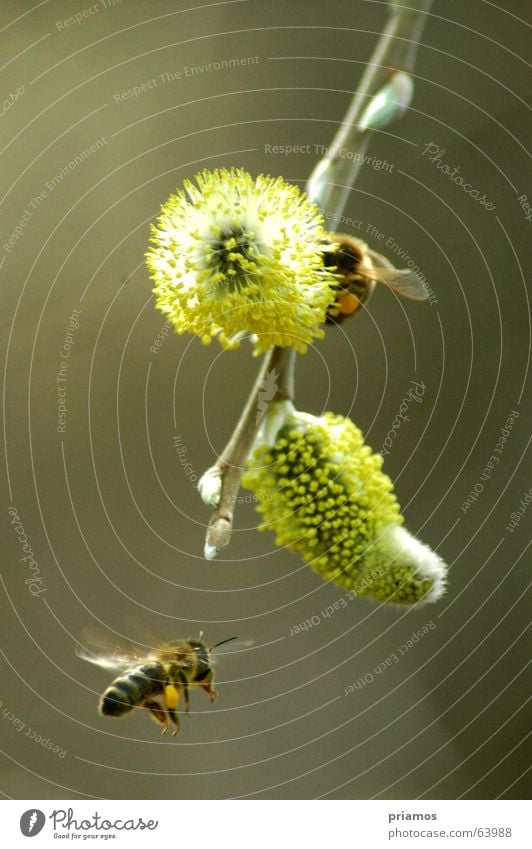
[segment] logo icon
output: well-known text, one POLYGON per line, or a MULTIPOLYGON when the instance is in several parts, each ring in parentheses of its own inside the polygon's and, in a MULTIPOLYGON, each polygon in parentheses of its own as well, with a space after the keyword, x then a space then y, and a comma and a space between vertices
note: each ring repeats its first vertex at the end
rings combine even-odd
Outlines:
POLYGON ((32 837, 37 835, 43 829, 46 819, 45 815, 40 809, 29 809, 23 813, 20 819, 20 828, 23 835, 27 837, 32 837))
POLYGON ((258 399, 258 408, 256 418, 256 425, 260 422, 267 410, 269 402, 274 398, 278 390, 277 380, 280 375, 272 368, 266 375, 261 386, 258 399))

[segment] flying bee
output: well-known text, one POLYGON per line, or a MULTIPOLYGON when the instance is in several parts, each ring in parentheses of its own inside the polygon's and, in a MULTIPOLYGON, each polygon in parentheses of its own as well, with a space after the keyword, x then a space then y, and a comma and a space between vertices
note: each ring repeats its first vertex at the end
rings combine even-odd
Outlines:
POLYGON ((333 287, 335 299, 328 308, 326 319, 326 324, 340 324, 355 313, 369 298, 378 282, 400 295, 416 300, 425 300, 428 296, 421 277, 409 269, 396 269, 386 258, 372 250, 362 240, 342 234, 329 234, 328 238, 332 244, 331 248, 324 251, 324 266, 336 273, 339 282, 333 287))
MULTIPOLYGON (((171 722, 174 736, 180 731, 178 704, 181 697, 185 706, 185 713, 189 712, 190 701, 189 692, 191 688, 198 687, 204 689, 212 704, 218 695, 214 688, 213 649, 238 638, 233 636, 209 648, 200 634, 199 638, 170 641, 163 643, 147 655, 139 649, 128 646, 123 652, 110 650, 97 655, 82 648, 77 650, 78 656, 109 671, 120 673, 103 693, 99 702, 99 713, 104 716, 121 717, 135 708, 143 708, 149 711, 154 720, 162 726, 162 734, 166 733, 171 722)), ((98 645, 102 647, 102 640, 98 637, 98 645)))

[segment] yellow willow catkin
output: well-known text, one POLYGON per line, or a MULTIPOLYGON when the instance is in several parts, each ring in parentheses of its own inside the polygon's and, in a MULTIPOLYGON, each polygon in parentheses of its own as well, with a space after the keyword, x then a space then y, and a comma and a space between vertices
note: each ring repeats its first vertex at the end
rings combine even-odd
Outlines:
POLYGON ((145 257, 154 285, 156 307, 167 316, 177 333, 191 332, 207 344, 216 336, 225 348, 237 347, 240 335, 255 334, 255 354, 260 354, 275 345, 291 347, 304 354, 309 343, 324 336, 322 324, 332 297, 330 287, 336 282, 332 273, 323 267, 323 254, 327 241, 321 214, 300 189, 279 178, 261 175, 254 180, 245 170, 232 168, 200 172, 193 182, 185 180, 184 189, 171 196, 163 206, 156 225, 152 226, 151 247, 145 257))
POLYGON ((402 527, 403 520, 390 478, 381 471, 382 458, 365 445, 360 430, 348 419, 329 413, 320 418, 294 412, 278 432, 273 445, 258 445, 250 458, 242 483, 255 494, 263 521, 260 528, 275 531, 278 543, 299 554, 320 575, 361 596, 370 596, 382 602, 411 603, 437 600, 444 592, 446 567, 439 557, 402 527))

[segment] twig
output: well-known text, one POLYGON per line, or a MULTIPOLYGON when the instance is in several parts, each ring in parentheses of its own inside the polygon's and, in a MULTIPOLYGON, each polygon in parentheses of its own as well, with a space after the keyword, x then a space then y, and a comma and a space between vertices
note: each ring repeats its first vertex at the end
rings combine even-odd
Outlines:
MULTIPOLYGON (((413 85, 409 75, 413 70, 419 40, 432 0, 409 0, 409 9, 394 0, 389 0, 390 17, 358 86, 345 117, 326 155, 315 168, 307 184, 307 193, 311 201, 333 212, 333 219, 339 220, 358 174, 363 156, 354 157, 353 153, 361 154, 366 150, 374 131, 382 128, 405 112, 412 97, 413 85), (347 148, 351 155, 344 156, 347 148)), ((206 536, 205 557, 212 560, 228 543, 231 535, 234 509, 246 460, 253 445, 264 410, 260 410, 260 398, 274 370, 276 390, 268 401, 294 398, 294 377, 295 355, 293 349, 274 347, 265 357, 242 414, 230 439, 215 465, 205 473, 198 485, 203 500, 216 508, 210 520, 206 536)))
POLYGON ((306 190, 310 200, 331 212, 333 220, 340 218, 363 161, 362 154, 366 151, 374 131, 383 128, 404 113, 412 99, 413 85, 410 74, 413 70, 420 38, 432 0, 410 0, 407 8, 392 0, 389 4, 390 17, 364 72, 344 119, 325 156, 316 166, 309 179, 306 190))
POLYGON ((214 466, 206 472, 198 484, 204 500, 217 503, 216 509, 210 520, 205 541, 205 558, 212 559, 228 544, 231 534, 234 509, 246 460, 250 452, 261 420, 265 414, 269 402, 280 399, 292 399, 294 383, 294 366, 295 356, 292 348, 275 347, 264 356, 262 364, 242 414, 230 439, 214 466), (260 397, 267 387, 272 387, 271 396, 260 405, 260 397))

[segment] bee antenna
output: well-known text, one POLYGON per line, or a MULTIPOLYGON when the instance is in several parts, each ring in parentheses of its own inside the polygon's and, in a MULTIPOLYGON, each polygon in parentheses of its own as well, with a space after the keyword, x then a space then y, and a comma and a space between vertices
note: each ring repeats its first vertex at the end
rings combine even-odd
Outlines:
POLYGON ((233 641, 239 638, 238 636, 234 636, 229 638, 228 638, 216 644, 212 647, 213 649, 231 641, 233 641))

